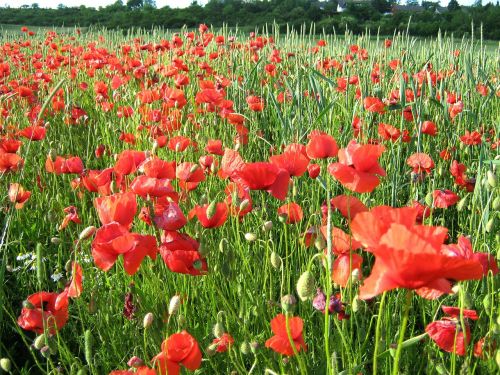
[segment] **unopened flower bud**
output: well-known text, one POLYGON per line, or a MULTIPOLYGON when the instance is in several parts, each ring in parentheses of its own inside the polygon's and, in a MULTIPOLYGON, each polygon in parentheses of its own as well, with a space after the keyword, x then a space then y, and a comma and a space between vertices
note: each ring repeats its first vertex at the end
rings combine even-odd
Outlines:
POLYGON ((246 341, 244 341, 240 346, 240 350, 243 355, 247 355, 250 354, 251 350, 250 344, 246 341))
POLYGON ((315 286, 315 282, 314 277, 311 272, 307 270, 300 276, 297 282, 296 287, 297 292, 299 297, 302 301, 306 301, 308 299, 313 297, 316 291, 315 286))
POLYGON ((181 327, 185 326, 185 325, 187 321, 184 315, 180 314, 179 316, 178 314, 177 321, 178 325, 181 327))
POLYGON ((425 197, 425 201, 426 205, 431 206, 432 206, 433 202, 433 196, 431 192, 429 192, 425 197))
POLYGON ((39 350, 43 348, 43 347, 47 345, 47 339, 46 335, 43 333, 36 337, 33 344, 35 348, 39 350))
POLYGON ((354 284, 358 283, 360 279, 360 272, 359 268, 357 268, 353 270, 351 274, 351 282, 354 284))
POLYGON ((91 237, 96 231, 96 227, 92 226, 89 226, 83 230, 80 234, 79 236, 79 240, 82 241, 87 239, 91 237))
POLYGON ((206 348, 205 352, 207 356, 212 356, 216 354, 217 344, 211 344, 206 348))
POLYGON ((217 205, 216 207, 217 202, 216 201, 212 201, 208 206, 206 212, 207 219, 212 219, 216 213, 216 211, 217 205))
POLYGON ((500 210, 500 196, 498 196, 493 200, 492 205, 493 210, 500 210))
POLYGON ((495 174, 490 170, 489 169, 486 173, 487 179, 488 184, 493 188, 497 186, 497 179, 495 174))
POLYGON ((58 237, 52 237, 51 239, 51 243, 57 245, 58 245, 63 241, 58 237))
POLYGON ((284 296, 281 299, 281 305, 283 309, 286 313, 292 313, 295 308, 296 302, 297 302, 295 297, 293 295, 289 294, 284 296))
POLYGON ((245 238, 248 242, 252 242, 256 240, 257 239, 257 235, 254 233, 248 232, 247 234, 246 232, 244 236, 245 238))
POLYGON ((280 256, 275 252, 273 251, 271 254, 270 258, 271 264, 275 269, 280 269, 282 266, 282 260, 280 256))
POLYGON ((144 316, 143 323, 143 328, 146 329, 150 327, 153 324, 154 318, 153 314, 150 312, 149 312, 144 316))
POLYGON ((462 211, 466 205, 468 198, 467 194, 466 196, 461 199, 457 204, 457 211, 462 211))
POLYGON ((249 206, 250 202, 248 199, 245 199, 240 203, 239 208, 240 211, 244 211, 249 206))
POLYGON ((486 232, 491 233, 493 229, 495 224, 495 216, 491 217, 486 224, 485 228, 486 232))
POLYGON ((193 262, 193 268, 199 271, 200 270, 202 269, 203 265, 202 261, 198 259, 193 262))
POLYGON ((318 236, 315 240, 314 245, 316 249, 320 251, 325 249, 327 245, 327 244, 325 240, 322 236, 318 236))
POLYGON ((170 300, 168 308, 168 313, 169 315, 173 315, 178 311, 181 304, 181 300, 180 296, 176 295, 174 295, 170 300))
POLYGON ((273 222, 271 221, 267 221, 263 224, 262 229, 263 231, 268 232, 272 230, 273 226, 273 222))
POLYGON ((29 309, 31 310, 35 308, 35 306, 30 302, 26 300, 24 301, 23 302, 23 308, 29 309))
POLYGON ((197 164, 193 164, 193 166, 191 167, 189 172, 192 174, 193 173, 199 168, 199 165, 197 164))
POLYGON ((48 345, 44 346, 40 349, 40 352, 44 358, 49 358, 51 354, 50 351, 50 349, 48 345))
POLYGON ((220 338, 225 332, 225 330, 223 324, 218 322, 218 323, 215 324, 213 328, 213 334, 216 338, 220 338))
POLYGON ((250 346, 251 350, 254 355, 257 353, 259 347, 259 343, 256 341, 252 341, 250 344, 250 346))
POLYGON ((4 371, 8 373, 11 371, 11 362, 9 358, 1 358, 0 361, 0 368, 4 371))

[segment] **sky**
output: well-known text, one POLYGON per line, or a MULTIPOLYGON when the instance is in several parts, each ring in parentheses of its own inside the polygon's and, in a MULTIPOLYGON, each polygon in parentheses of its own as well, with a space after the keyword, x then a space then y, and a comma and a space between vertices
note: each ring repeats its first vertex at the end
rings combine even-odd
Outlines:
MULTIPOLYGON (((68 7, 84 5, 88 7, 93 7, 97 8, 100 6, 105 6, 113 3, 117 0, 0 0, 0 6, 20 7, 25 4, 30 5, 35 2, 39 4, 40 7, 45 8, 56 8, 58 4, 63 4, 68 7)), ((181 8, 189 6, 192 0, 156 0, 156 4, 159 9, 167 5, 173 8, 181 8)), ((473 4, 475 0, 458 0, 459 4, 464 5, 469 5, 473 4)), ((449 0, 441 0, 441 5, 445 6, 448 4, 449 0)), ((198 4, 203 5, 209 0, 198 0, 198 4)), ((483 0, 483 4, 494 1, 492 0, 483 0)), ((126 4, 126 0, 122 1, 126 4)))

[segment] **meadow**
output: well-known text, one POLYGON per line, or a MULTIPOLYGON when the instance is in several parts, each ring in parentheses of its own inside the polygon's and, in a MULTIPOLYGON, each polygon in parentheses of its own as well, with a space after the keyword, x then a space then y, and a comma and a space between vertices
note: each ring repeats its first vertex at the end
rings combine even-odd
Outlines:
POLYGON ((499 214, 500 202, 498 182, 500 114, 499 43, 441 35, 423 40, 401 32, 390 36, 317 33, 312 27, 282 33, 273 25, 250 33, 233 28, 211 29, 201 24, 198 30, 123 32, 75 28, 2 30, 0 56, 0 371, 18 374, 437 374, 494 374, 500 370, 499 214))

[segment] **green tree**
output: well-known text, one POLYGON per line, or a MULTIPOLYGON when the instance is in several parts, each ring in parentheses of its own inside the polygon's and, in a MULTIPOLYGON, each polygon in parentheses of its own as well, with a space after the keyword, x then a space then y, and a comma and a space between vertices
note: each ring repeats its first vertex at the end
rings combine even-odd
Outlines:
POLYGON ((450 1, 447 7, 450 12, 453 11, 459 10, 460 8, 460 6, 457 0, 450 0, 450 1))
POLYGON ((128 0, 127 3, 127 7, 130 9, 138 9, 144 6, 143 0, 128 0))

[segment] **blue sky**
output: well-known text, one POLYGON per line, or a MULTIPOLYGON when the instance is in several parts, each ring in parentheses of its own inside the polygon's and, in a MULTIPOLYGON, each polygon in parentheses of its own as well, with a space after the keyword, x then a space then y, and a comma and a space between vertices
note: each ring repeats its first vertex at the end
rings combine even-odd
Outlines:
MULTIPOLYGON (((18 7, 25 4, 29 5, 36 2, 41 7, 45 8, 50 7, 55 8, 59 4, 63 4, 67 6, 77 6, 84 5, 90 7, 94 7, 105 6, 113 3, 117 0, 0 0, 0 6, 18 7)), ((162 7, 167 5, 171 7, 187 7, 193 0, 156 0, 157 7, 162 7)), ((462 5, 471 5, 475 0, 457 0, 462 5)), ((441 0, 441 5, 444 6, 448 4, 449 0, 441 0)), ((209 0, 198 0, 198 4, 204 4, 209 0)), ((483 0, 483 4, 494 1, 492 0, 483 0)), ((126 0, 122 1, 126 4, 126 0)))

